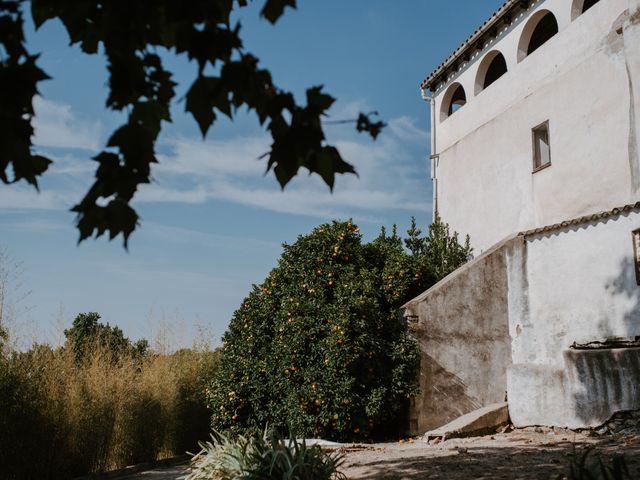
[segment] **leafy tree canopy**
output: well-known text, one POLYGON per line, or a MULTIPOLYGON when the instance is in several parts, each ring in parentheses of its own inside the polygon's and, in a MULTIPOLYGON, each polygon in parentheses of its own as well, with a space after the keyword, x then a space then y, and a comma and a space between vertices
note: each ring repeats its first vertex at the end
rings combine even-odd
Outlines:
POLYGON ((65 347, 73 349, 74 354, 78 362, 82 362, 87 354, 97 345, 106 349, 113 354, 115 359, 122 355, 131 354, 141 359, 147 352, 149 344, 145 338, 133 343, 127 338, 119 327, 101 323, 99 314, 95 312, 79 313, 74 320, 71 328, 63 331, 66 338, 65 347))
POLYGON ((235 313, 223 338, 220 365, 209 388, 209 402, 214 429, 262 429, 267 424, 286 433, 289 428, 297 435, 347 440, 382 437, 401 432, 407 399, 415 393, 419 354, 417 346, 407 335, 406 326, 398 317, 398 307, 435 283, 446 270, 431 271, 432 266, 445 264, 450 268, 455 268, 470 258, 470 249, 460 244, 438 220, 427 237, 422 237, 413 220, 406 242, 409 252, 395 231, 390 235, 383 231, 373 242, 363 243, 358 228, 352 222, 335 222, 319 226, 308 235, 300 236, 294 244, 285 246, 281 259, 261 285, 255 287, 235 313), (442 255, 447 258, 427 261, 430 254, 442 255), (446 247, 435 249, 432 240, 446 247))
MULTIPOLYGON (((125 247, 129 236, 138 224, 138 215, 130 204, 139 185, 151 182, 151 165, 157 163, 155 144, 164 122, 171 122, 170 106, 175 94, 172 72, 164 68, 158 52, 159 47, 198 63, 198 72, 186 96, 186 111, 193 115, 204 137, 219 115, 230 117, 242 106, 255 113, 261 125, 265 125, 272 138, 270 151, 264 154, 267 159, 266 171, 272 171, 283 188, 302 167, 319 175, 331 189, 336 173, 355 173, 354 167, 345 161, 336 148, 326 143, 321 120, 335 100, 318 85, 307 90, 305 104, 298 104, 292 93, 277 87, 268 70, 260 66, 258 58, 243 48, 240 23, 232 24, 230 17, 234 10, 247 6, 249 0, 30 0, 1 0, 0 5, 0 178, 5 184, 23 180, 38 188, 38 179, 47 169, 52 160, 34 152, 32 142, 33 98, 38 92, 38 83, 50 78, 37 64, 38 55, 30 53, 25 46, 23 27, 24 8, 29 5, 36 28, 53 19, 59 19, 67 30, 72 44, 77 44, 85 54, 104 53, 107 59, 109 92, 106 108, 127 112, 128 120, 111 135, 104 150, 92 159, 98 163, 94 183, 80 202, 74 206, 81 241, 93 235, 100 236, 107 232, 111 239, 122 233, 125 247)), ((266 0, 260 14, 273 24, 282 16, 286 7, 296 8, 296 0, 266 0)), ((385 124, 361 113, 355 121, 357 130, 368 133, 375 139, 385 124)))

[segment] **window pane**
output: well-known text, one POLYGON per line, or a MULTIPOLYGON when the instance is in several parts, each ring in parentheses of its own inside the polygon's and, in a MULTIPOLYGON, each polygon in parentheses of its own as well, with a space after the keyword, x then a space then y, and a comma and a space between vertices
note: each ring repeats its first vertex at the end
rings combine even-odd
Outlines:
POLYGON ((545 128, 539 132, 538 140, 539 144, 540 160, 540 166, 544 165, 550 162, 550 155, 548 137, 548 133, 545 128))
POLYGON ((550 150, 548 130, 548 126, 546 124, 533 129, 534 155, 534 168, 539 168, 551 163, 550 162, 550 150))

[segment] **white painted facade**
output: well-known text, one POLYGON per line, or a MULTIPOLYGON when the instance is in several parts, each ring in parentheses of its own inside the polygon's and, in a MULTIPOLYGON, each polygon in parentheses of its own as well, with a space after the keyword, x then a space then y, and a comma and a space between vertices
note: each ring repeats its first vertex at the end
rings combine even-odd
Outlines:
POLYGON ((640 335, 640 288, 636 279, 631 232, 640 228, 640 211, 634 211, 627 214, 591 222, 546 233, 527 235, 525 239, 526 271, 521 273, 519 266, 513 265, 518 275, 525 275, 527 288, 522 288, 513 280, 510 284, 511 301, 509 315, 513 362, 561 366, 563 359, 562 351, 568 349, 574 341, 581 344, 596 340, 602 341, 612 337, 632 338, 640 335))
POLYGON ((601 0, 582 15, 576 14, 583 0, 537 0, 507 26, 501 22, 495 39, 478 51, 433 92, 435 120, 432 124, 432 169, 437 209, 443 219, 456 231, 469 235, 476 252, 483 251, 510 234, 635 202, 640 196, 640 164, 638 141, 640 135, 640 27, 630 19, 637 13, 639 0, 601 0), (546 10, 554 14, 560 31, 532 54, 523 58, 523 43, 538 19, 546 10), (545 121, 549 122, 551 166, 532 174, 532 128, 545 121), (478 85, 487 56, 500 51, 506 60, 508 72, 483 91, 478 85), (466 92, 466 104, 450 116, 446 115, 447 101, 458 83, 466 92))
MULTIPOLYGON (((508 331, 511 345, 511 365, 505 365, 510 415, 515 425, 557 425, 575 428, 599 425, 615 411, 640 408, 640 349, 574 350, 571 345, 611 339, 640 337, 640 279, 631 234, 640 228, 640 0, 601 0, 581 15, 583 0, 534 0, 515 17, 494 22, 492 39, 466 58, 464 47, 425 81, 432 110, 432 173, 435 205, 442 219, 460 234, 469 234, 476 254, 506 255, 506 266, 501 274, 487 271, 487 284, 506 274, 508 331), (550 11, 555 16, 559 32, 527 57, 526 44, 539 19, 550 11), (532 128, 548 121, 551 164, 545 168, 534 170, 532 128), (481 88, 485 72, 496 51, 504 56, 508 71, 485 89, 481 88), (460 84, 465 89, 466 103, 452 114, 448 112, 450 99, 460 84), (585 217, 566 226, 548 227, 579 217, 585 217), (611 210, 626 205, 623 211, 611 210)), ((404 306, 423 322, 418 305, 432 302, 452 281, 450 277, 404 306)), ((477 307, 491 302, 491 296, 469 296, 477 307)), ((483 268, 481 261, 463 268, 483 268)))
POLYGON ((636 208, 623 213, 546 232, 524 235, 522 248, 512 250, 508 257, 508 320, 513 364, 507 369, 507 388, 512 421, 519 426, 544 424, 575 428, 596 426, 607 420, 615 411, 640 409, 640 356, 637 349, 571 350, 572 343, 583 344, 615 338, 631 339, 640 336, 640 291, 633 254, 632 232, 640 228, 640 209, 636 208))

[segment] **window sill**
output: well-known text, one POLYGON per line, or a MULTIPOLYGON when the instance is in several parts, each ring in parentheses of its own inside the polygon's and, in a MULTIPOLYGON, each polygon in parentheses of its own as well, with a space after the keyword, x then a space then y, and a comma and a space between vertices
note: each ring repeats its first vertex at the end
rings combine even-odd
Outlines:
POLYGON ((535 167, 532 172, 532 174, 534 174, 551 166, 551 162, 549 162, 539 167, 535 167))

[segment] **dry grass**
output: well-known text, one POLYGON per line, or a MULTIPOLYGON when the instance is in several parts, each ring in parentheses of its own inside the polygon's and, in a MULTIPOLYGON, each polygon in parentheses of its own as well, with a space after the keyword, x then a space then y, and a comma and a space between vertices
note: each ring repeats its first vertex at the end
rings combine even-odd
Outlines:
POLYGON ((64 478, 117 468, 134 463, 183 453, 208 436, 209 416, 205 406, 204 386, 216 365, 216 353, 209 350, 184 349, 172 354, 149 354, 143 359, 130 355, 116 357, 106 349, 96 345, 80 365, 69 349, 38 345, 25 352, 6 352, 0 359, 0 462, 3 479, 64 478))

